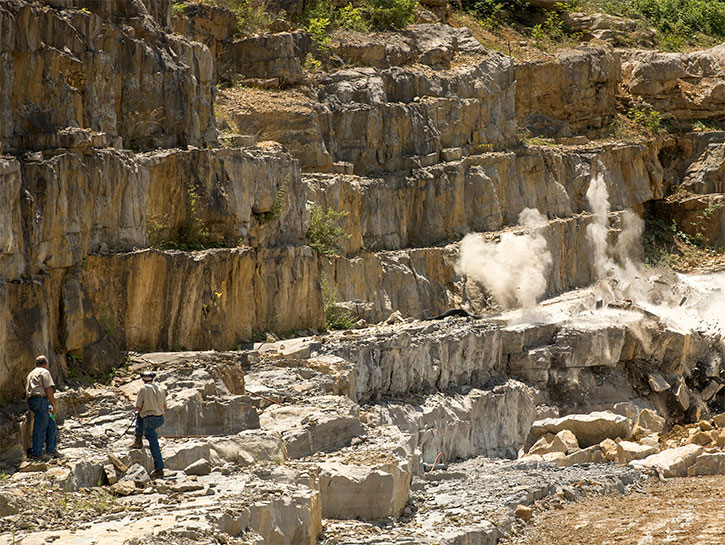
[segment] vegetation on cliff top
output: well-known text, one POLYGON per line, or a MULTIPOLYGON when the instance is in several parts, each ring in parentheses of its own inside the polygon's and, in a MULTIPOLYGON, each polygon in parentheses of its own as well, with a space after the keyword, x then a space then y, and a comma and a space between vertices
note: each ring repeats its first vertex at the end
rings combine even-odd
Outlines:
POLYGON ((578 39, 578 35, 568 28, 563 16, 567 12, 602 13, 632 19, 643 29, 656 29, 657 48, 668 51, 677 51, 693 48, 714 46, 725 38, 725 2, 717 0, 574 0, 559 3, 559 10, 545 11, 531 7, 526 0, 462 0, 460 4, 465 12, 474 18, 486 28, 511 42, 516 35, 533 41, 533 45, 542 49, 548 49, 558 44, 565 45, 578 39))

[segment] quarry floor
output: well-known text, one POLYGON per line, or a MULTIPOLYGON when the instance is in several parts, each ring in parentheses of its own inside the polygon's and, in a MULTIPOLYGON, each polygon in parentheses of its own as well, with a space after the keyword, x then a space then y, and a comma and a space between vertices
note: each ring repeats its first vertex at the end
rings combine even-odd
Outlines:
POLYGON ((569 543, 580 545, 655 545, 669 543, 680 545, 725 545, 725 475, 703 477, 678 478, 661 481, 650 479, 643 490, 626 495, 616 494, 589 498, 536 513, 530 524, 499 543, 507 545, 558 545, 569 543))

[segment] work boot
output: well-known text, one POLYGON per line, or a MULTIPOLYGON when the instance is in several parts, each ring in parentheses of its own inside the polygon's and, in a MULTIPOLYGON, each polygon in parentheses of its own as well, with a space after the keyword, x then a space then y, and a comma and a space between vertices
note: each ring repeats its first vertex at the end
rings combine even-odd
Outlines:
POLYGON ((46 454, 49 458, 54 459, 61 459, 64 457, 63 456, 60 452, 56 450, 57 451, 46 452, 46 454))
POLYGON ((164 476, 164 469, 155 469, 150 475, 151 479, 163 478, 164 476))
POLYGON ((141 436, 136 435, 135 438, 134 442, 131 446, 130 448, 133 449, 143 449, 143 447, 142 436, 141 436))

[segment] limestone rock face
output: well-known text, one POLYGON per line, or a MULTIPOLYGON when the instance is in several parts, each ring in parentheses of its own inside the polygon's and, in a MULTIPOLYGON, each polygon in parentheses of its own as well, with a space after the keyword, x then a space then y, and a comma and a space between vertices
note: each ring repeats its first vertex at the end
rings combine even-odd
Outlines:
POLYGON ((655 109, 664 114, 670 114, 681 120, 716 119, 722 117, 725 107, 725 84, 722 79, 725 69, 725 47, 717 46, 712 49, 690 53, 664 53, 653 51, 638 51, 630 57, 622 66, 623 83, 627 90, 636 96, 640 96, 655 109))
POLYGON ((575 414, 556 419, 546 419, 535 422, 532 426, 532 431, 537 437, 547 433, 557 433, 563 430, 569 430, 575 435, 581 446, 585 448, 599 443, 603 440, 621 437, 627 438, 631 430, 631 421, 625 417, 609 412, 594 412, 589 414, 575 414))
POLYGON ((308 52, 312 50, 313 45, 309 35, 303 31, 256 36, 234 41, 223 41, 217 45, 219 75, 221 79, 231 80, 238 74, 243 78, 250 78, 273 79, 278 81, 280 86, 298 84, 304 81, 305 77, 301 64, 308 52))
POLYGON ((630 462, 630 465, 636 469, 655 469, 661 472, 664 477, 682 477, 687 476, 689 468, 704 451, 703 447, 696 445, 690 444, 680 447, 668 449, 643 459, 630 462))
POLYGON ((698 194, 717 193, 722 193, 724 189, 723 182, 724 169, 723 164, 725 160, 725 145, 714 143, 707 146, 704 152, 692 163, 684 174, 683 185, 686 189, 698 194))
POLYGON ((373 520, 400 515, 408 499, 411 476, 410 465, 394 459, 390 462, 371 465, 356 464, 352 465, 334 461, 320 463, 320 491, 322 506, 322 514, 324 518, 373 520))
POLYGON ((492 389, 474 389, 464 395, 449 396, 433 395, 428 398, 420 411, 404 405, 389 405, 382 419, 382 424, 391 424, 408 434, 411 438, 401 446, 407 458, 412 461, 414 474, 421 474, 423 462, 432 463, 440 452, 444 452, 448 459, 467 458, 479 455, 509 457, 514 455, 527 434, 535 415, 533 400, 527 388, 516 381, 511 380, 492 389))
POLYGON ((82 273, 82 281, 96 317, 104 323, 103 315, 114 317, 105 324, 122 346, 134 346, 147 348, 184 346, 188 349, 215 347, 219 349, 235 347, 242 339, 250 339, 252 328, 267 329, 273 324, 281 330, 321 326, 321 297, 316 290, 317 272, 314 255, 311 249, 295 248, 254 252, 249 249, 241 248, 228 250, 207 250, 190 259, 186 254, 145 251, 108 257, 89 257, 87 270, 82 273), (230 312, 241 320, 231 323, 225 319, 230 312), (126 293, 123 298, 108 297, 113 293, 126 293), (192 293, 194 277, 198 278, 197 291, 192 293), (300 300, 309 301, 305 306, 297 305, 300 300))
MULTIPOLYGON (((300 161, 302 170, 331 171, 335 162, 351 163, 356 174, 363 175, 402 170, 431 165, 437 162, 442 149, 461 147, 471 151, 481 145, 499 147, 513 142, 515 138, 513 72, 509 59, 497 53, 490 53, 477 64, 441 73, 429 74, 410 68, 394 68, 378 71, 367 68, 343 70, 324 76, 315 98, 299 99, 299 104, 292 108, 280 102, 280 108, 270 111, 266 103, 248 103, 236 108, 225 96, 221 103, 231 122, 240 133, 259 135, 259 140, 275 140, 286 146, 289 152, 300 161)), ((235 97, 234 90, 229 90, 228 97, 235 97)))
POLYGON ((308 197, 320 207, 348 213, 341 221, 342 229, 350 235, 344 246, 348 254, 364 249, 379 250, 428 245, 459 237, 468 232, 494 231, 517 222, 523 208, 535 208, 548 217, 563 217, 589 210, 585 196, 596 164, 602 164, 607 171, 610 203, 613 209, 640 208, 643 202, 661 196, 663 170, 654 149, 640 144, 627 145, 609 145, 583 153, 536 148, 513 152, 490 153, 469 157, 460 162, 445 163, 415 170, 411 176, 402 175, 367 178, 343 175, 303 175, 308 197))
POLYGON ((533 134, 549 137, 568 136, 575 133, 599 130, 615 112, 615 97, 621 69, 619 58, 606 48, 588 47, 558 53, 555 61, 531 61, 517 64, 515 68, 516 90, 516 119, 533 134))
POLYGON ((3 74, 0 95, 7 98, 0 103, 0 116, 3 120, 0 139, 9 148, 23 147, 39 135, 52 134, 67 127, 78 127, 121 137, 127 147, 194 145, 215 140, 212 108, 213 86, 213 59, 205 46, 157 30, 141 2, 95 3, 122 10, 125 24, 114 23, 100 14, 77 9, 61 11, 50 7, 41 7, 18 0, 3 3, 0 12, 0 27, 13 30, 2 34, 3 74), (165 93, 148 93, 148 87, 165 89, 165 93), (136 13, 123 14, 122 6, 131 6, 136 13), (145 17, 130 17, 141 12, 145 17))

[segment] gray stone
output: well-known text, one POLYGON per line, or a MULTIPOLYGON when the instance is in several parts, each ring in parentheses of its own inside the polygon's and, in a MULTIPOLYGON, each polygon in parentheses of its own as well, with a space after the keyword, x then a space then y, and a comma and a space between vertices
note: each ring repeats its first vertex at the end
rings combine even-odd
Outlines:
POLYGON ((568 430, 574 433, 580 445, 584 448, 600 443, 603 439, 625 438, 629 436, 632 424, 630 420, 622 416, 606 412, 595 412, 588 414, 574 414, 555 419, 547 419, 534 422, 532 426, 532 431, 537 438, 546 433, 557 433, 563 430, 568 430))
POLYGON ((140 463, 133 463, 128 469, 124 475, 119 480, 117 484, 133 483, 135 485, 142 486, 151 480, 146 469, 140 463))
POLYGON ((201 459, 197 461, 184 468, 184 472, 188 475, 198 475, 196 476, 208 475, 211 471, 211 465, 209 461, 205 459, 201 459))

